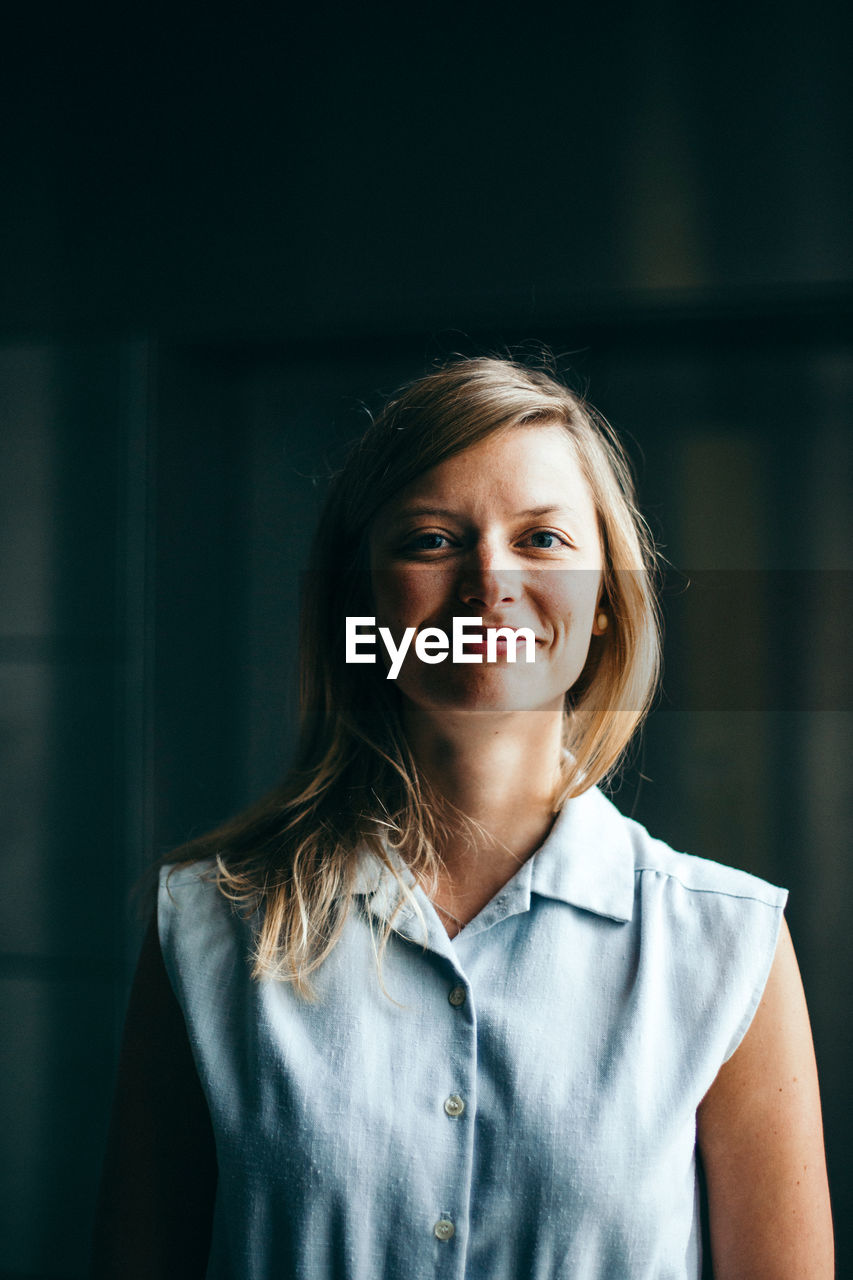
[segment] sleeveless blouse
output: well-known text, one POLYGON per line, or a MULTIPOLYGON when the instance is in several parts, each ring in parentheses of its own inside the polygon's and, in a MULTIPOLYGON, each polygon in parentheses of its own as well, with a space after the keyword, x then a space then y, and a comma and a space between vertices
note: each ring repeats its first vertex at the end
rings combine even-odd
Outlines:
POLYGON ((422 889, 413 888, 427 928, 409 907, 398 915, 383 959, 384 995, 376 974, 375 943, 400 894, 394 878, 366 850, 361 856, 356 896, 337 947, 313 976, 317 999, 306 1003, 286 982, 250 979, 253 922, 241 919, 205 875, 210 863, 161 874, 158 921, 165 966, 182 1011, 215 1135, 219 1175, 207 1280, 426 1280, 696 1280, 702 1269, 695 1147, 697 1106, 750 1025, 771 968, 787 892, 748 874, 669 849, 594 788, 564 805, 543 845, 452 941, 422 889))

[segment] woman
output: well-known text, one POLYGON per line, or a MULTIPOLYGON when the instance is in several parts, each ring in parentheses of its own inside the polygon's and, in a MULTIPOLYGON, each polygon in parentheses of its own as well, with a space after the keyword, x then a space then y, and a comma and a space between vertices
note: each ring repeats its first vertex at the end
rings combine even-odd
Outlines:
POLYGON ((142 953, 127 1028, 96 1248, 97 1275, 397 1278, 422 1277, 697 1277, 701 1271, 697 1144, 707 1183, 709 1230, 716 1280, 831 1276, 832 1240, 817 1083, 808 1019, 779 890, 747 874, 673 851, 617 811, 596 785, 612 773, 651 701, 659 662, 653 547, 637 510, 626 460, 609 427, 552 376, 505 360, 458 360, 407 387, 368 430, 332 487, 316 539, 302 619, 302 743, 287 781, 256 809, 184 849, 161 874, 158 915, 142 953), (470 634, 456 661, 440 644, 458 619, 470 634), (523 628, 532 634, 532 662, 510 652, 523 628), (356 633, 360 661, 345 662, 347 636, 356 633), (510 628, 489 650, 487 629, 510 628))

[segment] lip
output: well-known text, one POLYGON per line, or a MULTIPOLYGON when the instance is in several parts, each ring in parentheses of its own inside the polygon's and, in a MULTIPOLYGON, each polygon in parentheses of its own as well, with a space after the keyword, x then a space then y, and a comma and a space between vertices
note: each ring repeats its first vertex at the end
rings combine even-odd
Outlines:
MULTIPOLYGON (((468 653, 486 653, 487 649, 487 640, 484 634, 481 638, 477 638, 475 634, 469 632, 465 638, 465 651, 468 653)), ((508 642, 506 637, 498 636, 495 641, 497 651, 506 651, 508 647, 508 642)), ((545 643, 542 639, 535 637, 535 644, 538 648, 545 643)), ((516 647, 518 649, 518 640, 516 647)))
MULTIPOLYGON (((465 652, 470 654, 481 653, 485 654, 487 650, 486 631, 506 628, 517 633, 527 624, 514 625, 504 622, 489 622, 479 632, 465 631, 465 652)), ((441 620, 422 624, 416 627, 416 634, 435 628, 444 632, 448 637, 452 636, 453 622, 452 618, 446 621, 441 620)), ((547 647, 549 643, 547 639, 534 634, 535 647, 547 647)), ((507 647, 506 637, 497 637, 496 642, 499 651, 505 651, 507 647)), ((517 652, 523 652, 524 643, 522 638, 516 642, 517 652)))

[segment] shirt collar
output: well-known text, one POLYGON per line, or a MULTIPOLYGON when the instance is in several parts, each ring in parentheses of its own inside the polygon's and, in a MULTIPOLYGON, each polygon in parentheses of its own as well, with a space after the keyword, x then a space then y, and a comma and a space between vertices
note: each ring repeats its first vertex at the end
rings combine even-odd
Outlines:
POLYGON ((630 921, 633 914, 635 863, 633 847, 626 820, 612 802, 595 786, 564 804, 543 844, 531 859, 531 892, 567 903, 602 916, 625 922, 630 921))
MULTIPOLYGON (((522 870, 529 874, 529 891, 617 921, 630 922, 633 912, 635 862, 633 848, 626 820, 611 801, 595 786, 567 802, 559 813, 546 839, 522 870)), ((368 850, 363 849, 359 857, 353 888, 353 893, 370 896, 372 913, 383 915, 397 903, 399 890, 393 877, 368 850)), ((414 883, 411 873, 396 853, 389 848, 388 852, 408 885, 414 883)))

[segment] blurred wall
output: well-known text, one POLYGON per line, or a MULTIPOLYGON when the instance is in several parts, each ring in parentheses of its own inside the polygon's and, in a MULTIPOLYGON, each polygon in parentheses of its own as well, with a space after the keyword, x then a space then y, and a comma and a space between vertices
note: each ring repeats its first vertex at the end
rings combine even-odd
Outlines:
POLYGON ((853 1026, 845 994, 851 958, 844 909, 850 886, 850 494, 853 390, 847 7, 819 1, 807 14, 784 5, 694 13, 661 3, 502 20, 475 7, 379 20, 362 11, 317 18, 188 18, 155 8, 134 13, 58 11, 5 41, 10 136, 0 202, 5 247, 0 312, 0 665, 5 839, 0 976, 5 1151, 0 1166, 0 1276, 81 1277, 118 1039, 140 931, 128 890, 153 857, 242 805, 280 775, 292 740, 294 617, 299 572, 323 483, 361 411, 441 352, 538 338, 551 342, 632 445, 645 509, 668 554, 666 690, 616 801, 678 847, 737 864, 792 888, 789 914, 815 1025, 844 1276, 849 1265, 851 1184, 846 1079, 853 1026))
POLYGON ((850 6, 831 0, 811 4, 723 3, 702 9, 665 0, 615 6, 565 6, 503 15, 478 4, 387 14, 360 7, 304 12, 284 5, 258 16, 209 8, 196 14, 163 5, 21 10, 8 21, 2 82, 9 124, 2 198, 4 269, 0 324, 7 329, 156 327, 157 332, 312 337, 512 326, 525 329, 635 291, 765 293, 785 299, 846 286, 853 275, 851 240, 850 6))

